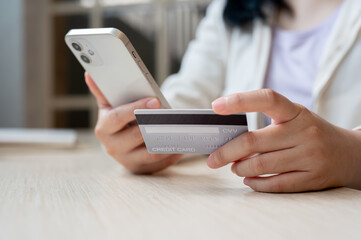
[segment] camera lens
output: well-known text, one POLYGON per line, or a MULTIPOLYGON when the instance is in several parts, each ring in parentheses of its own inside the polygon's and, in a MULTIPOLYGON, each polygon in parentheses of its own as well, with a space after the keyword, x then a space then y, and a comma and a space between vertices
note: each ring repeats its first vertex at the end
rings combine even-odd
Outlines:
POLYGON ((79 51, 83 50, 82 49, 81 45, 75 42, 73 42, 72 45, 75 50, 79 51))
POLYGON ((87 55, 82 54, 81 57, 81 58, 84 62, 89 64, 90 62, 91 64, 91 59, 86 56, 87 55))

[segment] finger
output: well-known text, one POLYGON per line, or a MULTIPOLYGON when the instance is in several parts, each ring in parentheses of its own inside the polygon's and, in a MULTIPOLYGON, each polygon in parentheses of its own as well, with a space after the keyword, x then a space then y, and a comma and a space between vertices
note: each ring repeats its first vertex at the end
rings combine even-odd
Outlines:
POLYGON ((150 170, 154 169, 156 166, 160 167, 164 167, 169 165, 165 164, 169 161, 165 160, 171 157, 175 159, 180 159, 181 155, 158 154, 153 154, 149 153, 144 145, 143 145, 127 154, 125 158, 121 163, 127 168, 134 173, 144 173, 147 169, 150 173, 151 171, 150 170))
POLYGON ((126 153, 131 151, 143 144, 144 142, 142 135, 138 126, 139 125, 133 125, 121 131, 121 132, 110 135, 106 135, 101 139, 103 143, 106 148, 108 154, 112 156, 122 153, 126 153))
POLYGON ((103 115, 99 119, 96 127, 96 131, 97 135, 104 135, 113 134, 119 131, 125 127, 129 123, 135 120, 134 110, 139 109, 156 109, 160 108, 160 103, 158 99, 154 98, 145 98, 129 104, 123 105, 105 112, 101 114, 103 115))
POLYGON ((97 86, 91 77, 86 71, 85 74, 84 73, 86 83, 89 89, 96 99, 99 107, 110 107, 110 105, 109 103, 97 86))
POLYGON ((250 132, 245 133, 241 135, 219 148, 213 153, 210 156, 207 161, 207 164, 212 168, 217 168, 222 167, 230 163, 258 153, 262 153, 274 151, 291 148, 297 145, 298 139, 293 136, 294 135, 290 133, 287 123, 283 125, 272 125, 262 129, 250 132))
POLYGON ((317 190, 318 185, 314 184, 312 180, 311 173, 307 172, 291 172, 287 173, 266 177, 245 178, 243 182, 254 190, 260 192, 280 193, 293 192, 301 192, 317 190))
POLYGON ((277 124, 289 121, 293 119, 300 114, 301 110, 301 106, 293 103, 283 96, 269 89, 263 89, 259 90, 248 92, 234 94, 229 96, 218 99, 212 103, 212 107, 216 113, 225 115, 228 114, 232 114, 242 112, 262 112, 274 120, 274 123, 277 124))
POLYGON ((232 172, 239 176, 244 177, 255 177, 266 174, 277 174, 294 171, 304 171, 304 162, 299 160, 302 152, 297 148, 293 148, 274 152, 267 153, 259 155, 237 162, 232 165, 232 172))
POLYGON ((137 165, 142 165, 154 163, 158 162, 171 156, 173 155, 171 154, 153 154, 148 152, 145 146, 146 145, 142 145, 127 154, 127 159, 131 159, 132 164, 137 165))
POLYGON ((170 166, 175 164, 180 160, 182 156, 180 155, 173 155, 158 162, 147 164, 141 166, 132 173, 139 174, 149 174, 153 173, 158 172, 165 169, 170 166))

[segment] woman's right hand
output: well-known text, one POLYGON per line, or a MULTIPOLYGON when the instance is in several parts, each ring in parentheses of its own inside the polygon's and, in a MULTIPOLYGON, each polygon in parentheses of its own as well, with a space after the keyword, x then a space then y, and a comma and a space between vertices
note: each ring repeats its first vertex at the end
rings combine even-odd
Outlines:
POLYGON ((95 133, 106 149, 107 153, 129 170, 134 173, 139 174, 148 174, 162 170, 178 162, 182 155, 150 154, 146 149, 143 138, 139 129, 138 125, 128 124, 135 120, 134 111, 136 109, 156 109, 160 108, 160 103, 158 99, 154 98, 145 98, 132 103, 113 108, 110 105, 98 88, 88 73, 85 73, 85 80, 91 92, 95 97, 98 103, 99 111, 98 120, 95 129, 95 133))

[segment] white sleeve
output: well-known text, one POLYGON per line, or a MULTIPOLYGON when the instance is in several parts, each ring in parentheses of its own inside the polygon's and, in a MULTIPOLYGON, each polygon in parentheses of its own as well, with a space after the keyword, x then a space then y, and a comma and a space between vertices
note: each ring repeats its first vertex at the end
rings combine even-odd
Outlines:
POLYGON ((361 125, 357 127, 352 129, 352 130, 357 131, 361 131, 361 125))
POLYGON ((211 108, 211 102, 220 96, 224 87, 226 63, 228 49, 229 33, 223 19, 223 13, 225 2, 224 0, 214 0, 208 8, 206 16, 202 21, 197 31, 196 39, 191 42, 183 59, 179 73, 169 77, 162 86, 162 91, 168 101, 173 108, 211 108))

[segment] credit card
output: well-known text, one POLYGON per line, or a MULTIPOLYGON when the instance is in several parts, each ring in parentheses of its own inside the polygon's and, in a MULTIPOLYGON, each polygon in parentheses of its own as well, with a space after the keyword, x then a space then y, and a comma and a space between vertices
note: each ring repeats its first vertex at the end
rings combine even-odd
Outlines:
POLYGON ((210 154, 225 144, 248 130, 246 114, 242 113, 238 114, 224 116, 215 114, 212 110, 200 110, 156 109, 134 110, 135 116, 146 145, 147 149, 150 153, 167 154, 210 154))

